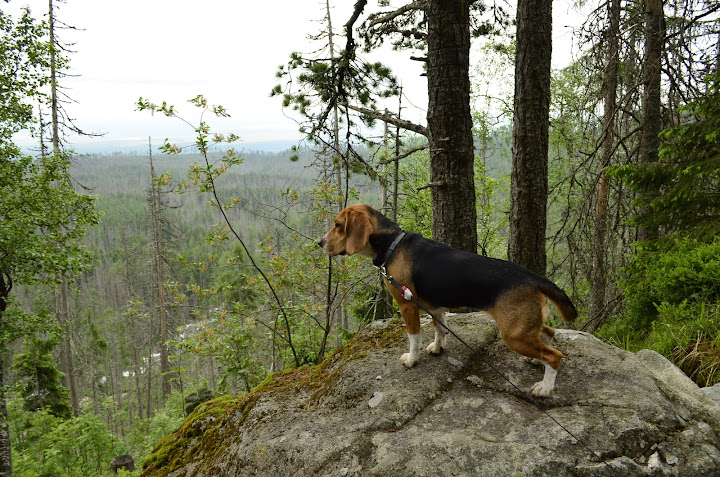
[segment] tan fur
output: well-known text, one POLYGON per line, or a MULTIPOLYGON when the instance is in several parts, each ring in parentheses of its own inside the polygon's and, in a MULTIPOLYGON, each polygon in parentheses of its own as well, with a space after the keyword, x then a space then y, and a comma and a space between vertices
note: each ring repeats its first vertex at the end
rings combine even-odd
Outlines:
POLYGON ((342 211, 335 219, 334 227, 323 237, 325 251, 332 256, 344 253, 351 255, 360 252, 367 246, 368 238, 375 226, 374 222, 369 214, 360 207, 356 206, 350 206, 342 211))

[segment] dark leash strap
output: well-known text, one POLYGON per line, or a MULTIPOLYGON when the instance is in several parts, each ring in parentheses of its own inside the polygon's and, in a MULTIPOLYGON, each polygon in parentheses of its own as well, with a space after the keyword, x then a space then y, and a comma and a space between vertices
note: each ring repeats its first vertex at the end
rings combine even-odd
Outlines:
POLYGON ((393 254, 395 249, 400 242, 405 236, 407 234, 403 231, 400 232, 395 238, 391 244, 388 248, 383 258, 383 261, 381 265, 374 264, 383 271, 389 259, 393 254))
POLYGON ((576 436, 556 419, 534 401, 527 393, 522 390, 486 359, 482 355, 482 354, 469 345, 444 323, 436 318, 434 314, 414 297, 411 291, 388 274, 385 268, 385 264, 397 244, 404 235, 404 231, 393 243, 385 256, 385 259, 382 265, 378 267, 382 275, 390 284, 401 292, 406 300, 410 301, 416 305, 422 310, 433 318, 434 323, 438 324, 447 332, 453 336, 478 357, 499 376, 513 387, 517 391, 524 402, 531 405, 544 414, 582 446, 600 462, 603 464, 616 476, 621 475, 610 464, 603 459, 601 455, 593 450, 584 442, 576 436))

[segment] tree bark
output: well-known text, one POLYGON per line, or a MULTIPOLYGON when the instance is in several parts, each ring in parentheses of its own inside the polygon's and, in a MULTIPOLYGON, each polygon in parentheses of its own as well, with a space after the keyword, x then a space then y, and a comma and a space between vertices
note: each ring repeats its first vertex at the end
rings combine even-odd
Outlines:
MULTIPOLYGON (((640 141, 640 163, 647 164, 657 162, 659 158, 658 150, 660 143, 659 134, 662 129, 661 104, 661 60, 664 41, 665 25, 663 6, 663 0, 645 0, 645 54, 643 66, 643 83, 644 87, 642 103, 643 119, 640 141)), ((644 225, 638 228, 638 241, 651 240, 658 237, 657 227, 644 225)), ((650 187, 640 192, 643 196, 652 196, 657 193, 650 187)), ((647 207, 639 211, 640 215, 650 212, 647 207)))
POLYGON ((428 0, 426 10, 428 29, 428 55, 427 68, 428 90, 428 107, 427 120, 429 133, 431 185, 431 204, 433 215, 433 238, 456 248, 476 253, 477 243, 474 172, 474 152, 470 103, 469 59, 470 44, 469 7, 467 0, 428 0))
POLYGON ((552 34, 552 0, 519 0, 517 10, 517 36, 515 82, 513 149, 511 180, 511 209, 509 221, 510 233, 508 248, 508 259, 542 275, 546 274, 546 258, 545 237, 547 220, 549 121, 552 34))
POLYGON ((590 279, 590 287, 587 331, 592 333, 598 328, 608 313, 606 299, 607 275, 607 268, 605 257, 607 250, 608 207, 609 199, 609 178, 604 169, 611 164, 615 137, 615 117, 617 106, 617 94, 619 63, 619 40, 620 0, 609 0, 608 11, 610 23, 607 33, 608 43, 607 57, 603 85, 605 100, 603 121, 602 154, 598 174, 598 180, 596 188, 595 222, 593 232, 591 249, 592 263, 590 279))
MULTIPOLYGON (((3 358, 5 351, 4 346, 0 346, 0 351, 0 477, 12 477, 12 466, 11 443, 9 431, 9 422, 6 401, 4 375, 5 364, 3 358)), ((7 305, 7 298, 9 295, 12 283, 8 276, 7 282, 5 274, 0 269, 0 323, 1 325, 7 305)))

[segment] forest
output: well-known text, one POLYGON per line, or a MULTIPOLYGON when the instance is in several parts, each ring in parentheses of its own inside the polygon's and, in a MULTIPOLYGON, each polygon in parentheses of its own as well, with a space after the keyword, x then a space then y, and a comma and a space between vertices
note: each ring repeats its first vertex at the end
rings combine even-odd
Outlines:
POLYGON ((195 136, 193 145, 148 139, 147 153, 76 154, 63 138, 74 126, 57 94, 73 55, 56 35, 55 16, 63 12, 50 0, 48 12, 0 13, 0 218, 0 476, 138 475, 157 442, 175 429, 201 400, 250 392, 272 373, 320 363, 359 330, 376 320, 399 316, 376 269, 356 256, 329 259, 316 244, 340 209, 351 203, 368 202, 408 230, 478 254, 510 260, 549 277, 566 291, 581 313, 571 326, 627 350, 652 349, 664 355, 702 387, 720 382, 720 83, 720 4, 710 0, 601 0, 584 3, 590 13, 574 36, 582 54, 562 69, 550 68, 551 35, 551 0, 502 4, 479 1, 355 1, 350 18, 334 18, 329 0, 318 11, 319 24, 307 27, 318 48, 278 58, 277 82, 266 89, 298 123, 305 140, 282 154, 242 149, 233 133, 216 130, 213 121, 233 113, 198 94, 181 109, 138 91, 137 114, 184 123, 195 136), (425 124, 404 117, 402 82, 387 65, 393 59, 372 57, 383 45, 423 63, 428 85, 428 112, 425 124), (33 153, 18 147, 15 134, 30 130, 38 140, 33 153), (112 459, 128 454, 135 465, 116 470, 112 459))

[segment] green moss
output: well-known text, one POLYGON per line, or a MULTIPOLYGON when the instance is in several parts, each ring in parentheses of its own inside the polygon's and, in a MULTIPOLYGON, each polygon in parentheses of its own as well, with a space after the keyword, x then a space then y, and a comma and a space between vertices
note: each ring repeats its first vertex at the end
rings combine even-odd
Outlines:
POLYGON ((162 477, 191 461, 188 457, 191 450, 187 448, 189 442, 195 439, 203 438, 218 428, 226 416, 231 415, 236 408, 243 403, 247 395, 237 397, 225 396, 198 405, 192 413, 187 417, 176 431, 162 439, 155 447, 150 456, 142 462, 144 476, 162 477))
POLYGON ((175 470, 193 461, 199 454, 205 460, 211 460, 217 456, 222 455, 229 445, 229 441, 226 437, 230 424, 234 427, 241 426, 261 397, 269 393, 276 394, 291 391, 294 398, 298 391, 303 390, 309 393, 308 406, 332 391, 342 369, 348 362, 366 356, 372 349, 382 349, 392 345, 403 339, 405 332, 404 326, 400 322, 390 324, 387 328, 374 334, 360 333, 338 348, 319 365, 294 368, 271 374, 249 393, 237 397, 225 396, 200 404, 183 422, 177 431, 167 436, 158 443, 152 453, 142 464, 144 477, 163 477, 175 470))

